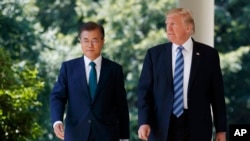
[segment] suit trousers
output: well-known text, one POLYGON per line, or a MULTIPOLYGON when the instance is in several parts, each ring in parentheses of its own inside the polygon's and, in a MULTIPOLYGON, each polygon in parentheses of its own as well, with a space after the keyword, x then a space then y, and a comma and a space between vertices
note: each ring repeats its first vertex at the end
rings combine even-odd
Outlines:
POLYGON ((94 141, 94 139, 92 133, 92 128, 90 128, 90 131, 88 137, 88 141, 94 141))
POLYGON ((188 110, 184 109, 184 113, 178 118, 173 114, 171 115, 169 129, 168 136, 168 140, 166 141, 190 141, 189 136, 189 125, 188 114, 188 110))

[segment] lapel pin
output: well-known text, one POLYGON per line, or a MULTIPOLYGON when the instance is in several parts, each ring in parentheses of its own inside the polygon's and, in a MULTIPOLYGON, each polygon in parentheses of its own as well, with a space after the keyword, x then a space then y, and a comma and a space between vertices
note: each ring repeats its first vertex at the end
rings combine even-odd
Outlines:
POLYGON ((201 54, 199 52, 195 52, 197 53, 195 54, 199 56, 201 54))

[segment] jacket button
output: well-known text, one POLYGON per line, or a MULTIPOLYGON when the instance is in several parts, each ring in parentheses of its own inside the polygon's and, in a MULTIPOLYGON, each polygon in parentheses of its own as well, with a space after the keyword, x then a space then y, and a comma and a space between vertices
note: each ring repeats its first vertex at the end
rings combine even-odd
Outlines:
POLYGON ((91 120, 88 120, 88 123, 91 123, 91 120))

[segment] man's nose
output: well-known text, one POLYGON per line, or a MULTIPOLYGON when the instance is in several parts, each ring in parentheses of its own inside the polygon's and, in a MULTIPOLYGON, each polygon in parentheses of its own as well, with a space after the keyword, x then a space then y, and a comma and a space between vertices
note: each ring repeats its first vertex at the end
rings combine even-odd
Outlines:
POLYGON ((166 28, 167 31, 171 31, 172 30, 172 26, 170 25, 169 24, 166 28))
POLYGON ((88 47, 92 47, 93 45, 92 41, 90 41, 87 43, 88 47))

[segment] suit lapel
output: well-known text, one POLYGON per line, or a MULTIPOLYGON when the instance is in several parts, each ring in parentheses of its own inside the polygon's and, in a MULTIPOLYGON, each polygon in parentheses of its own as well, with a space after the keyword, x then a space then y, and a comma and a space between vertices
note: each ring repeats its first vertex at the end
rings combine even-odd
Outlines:
POLYGON ((163 47, 163 51, 161 56, 160 54, 161 58, 162 56, 161 61, 158 62, 163 63, 159 66, 162 66, 162 70, 163 72, 161 74, 163 79, 164 78, 169 78, 171 79, 166 79, 167 86, 171 86, 172 89, 173 85, 173 79, 172 64, 172 44, 167 44, 163 47), (164 64, 166 65, 161 65, 164 64))
POLYGON ((200 58, 202 54, 200 48, 193 39, 193 48, 192 61, 190 73, 189 84, 188 89, 188 93, 190 89, 194 80, 200 61, 200 58))

